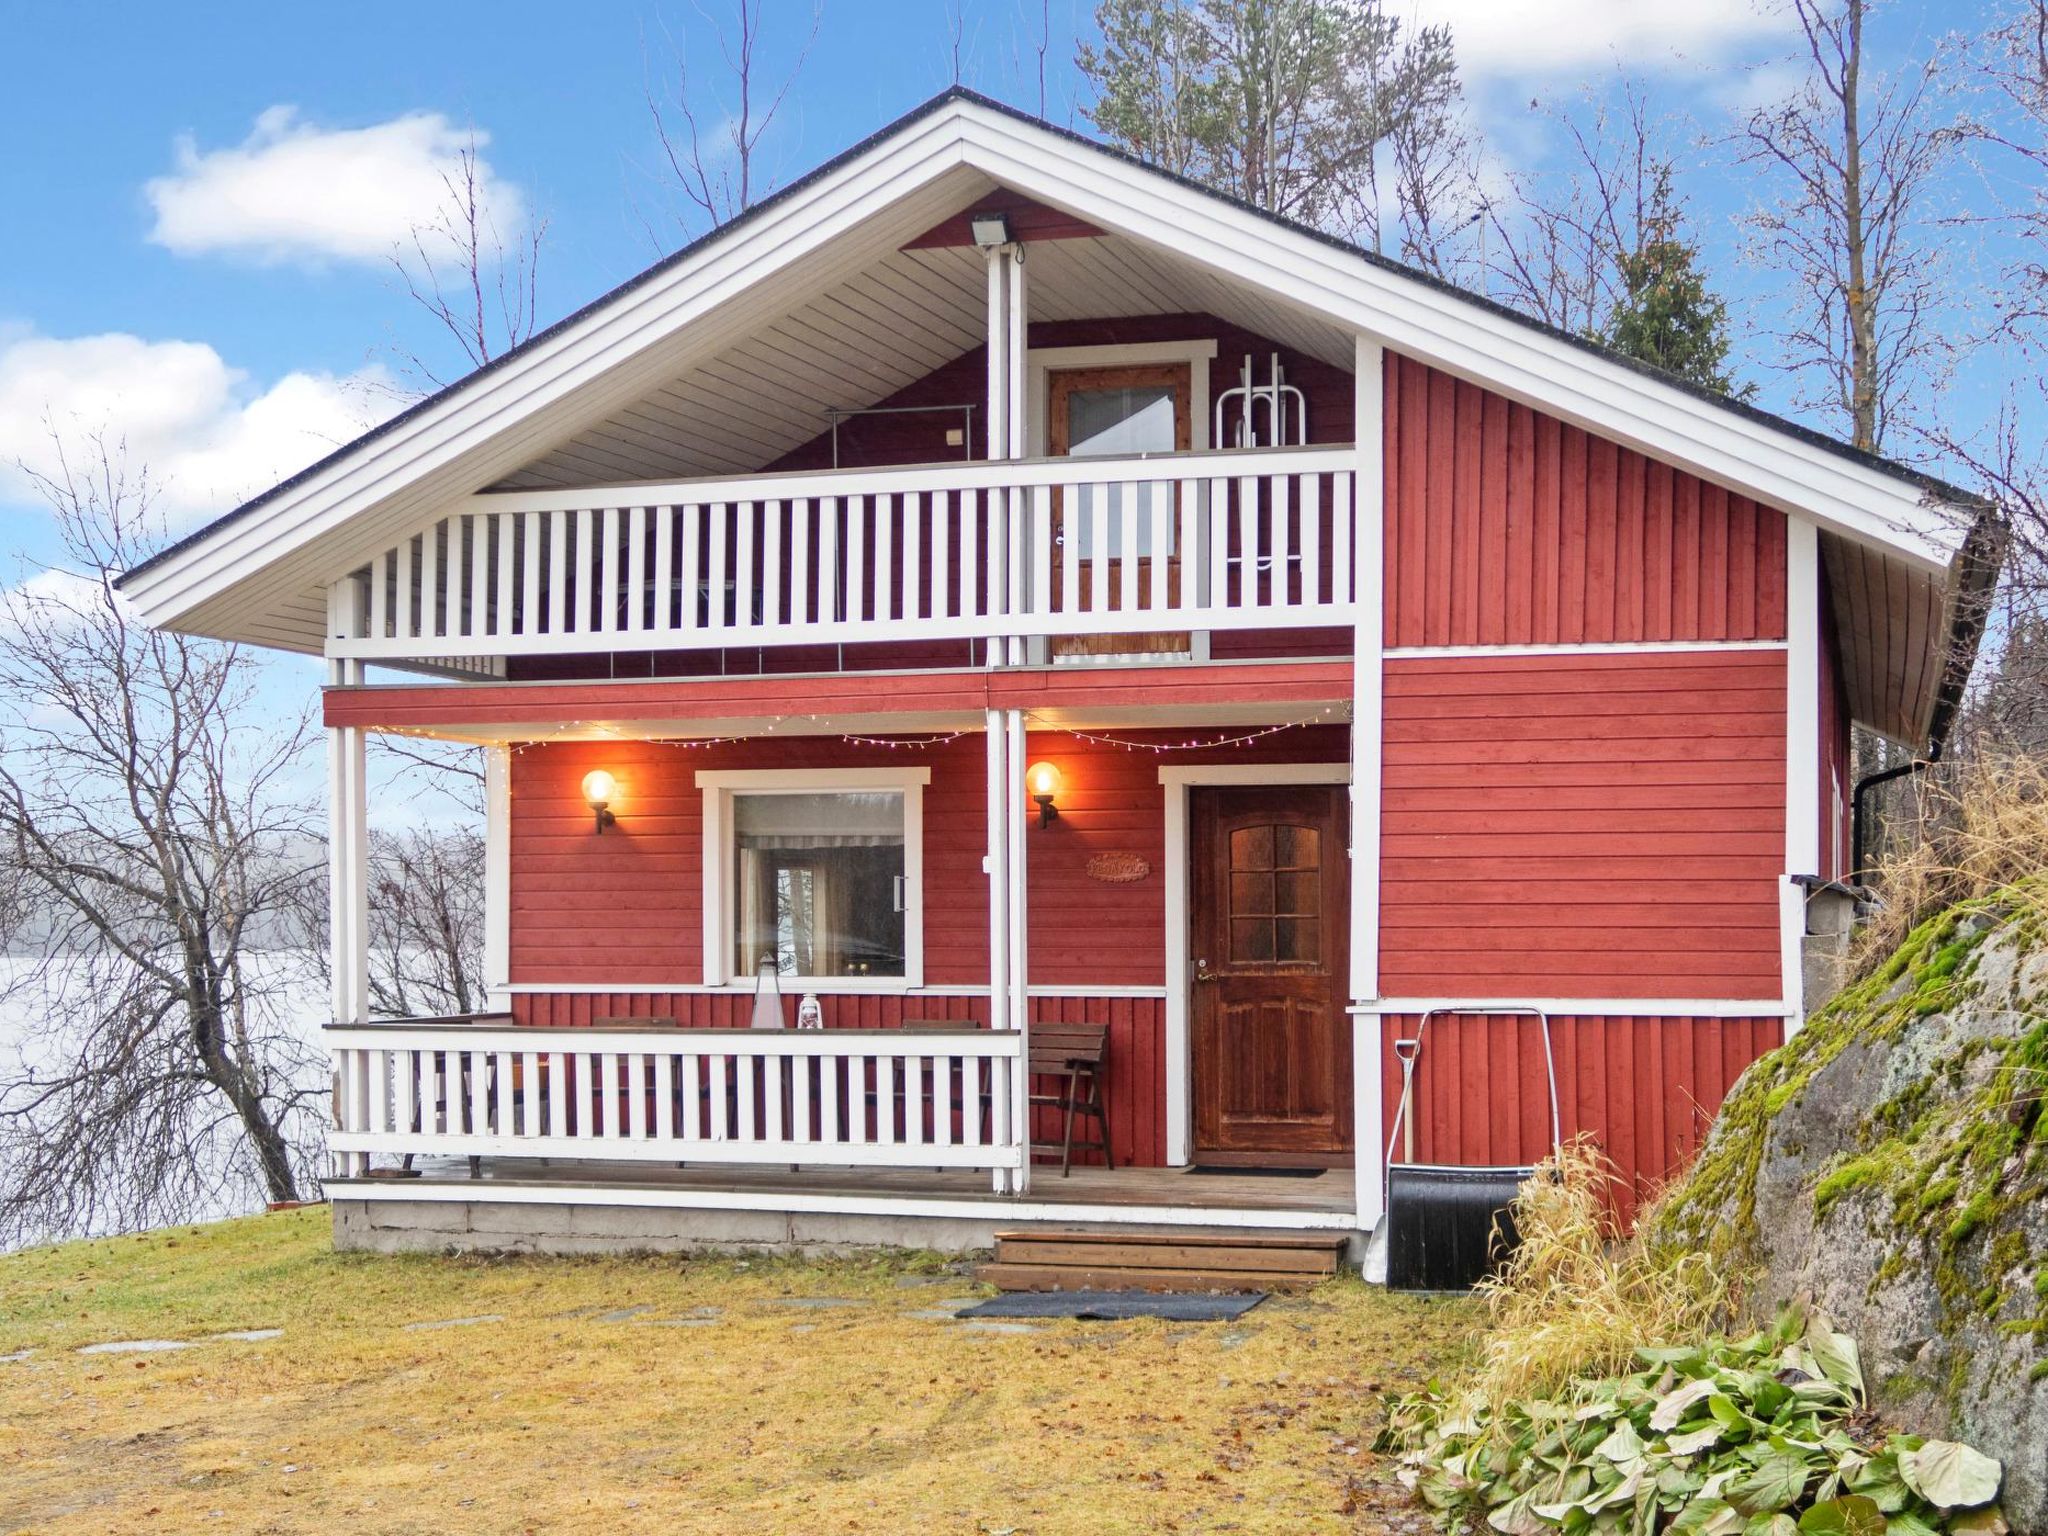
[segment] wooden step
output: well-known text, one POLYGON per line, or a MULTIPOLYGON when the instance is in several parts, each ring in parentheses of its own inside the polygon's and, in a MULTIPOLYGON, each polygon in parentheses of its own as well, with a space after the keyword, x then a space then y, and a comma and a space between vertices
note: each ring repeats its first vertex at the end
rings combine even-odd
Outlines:
POLYGON ((1297 1290, 1328 1280, 1338 1272, 1348 1240, 1343 1234, 1304 1233, 1186 1234, 1153 1230, 1142 1232, 1065 1231, 1051 1228, 997 1233, 995 1261, 977 1268, 977 1277, 1007 1290, 1137 1289, 1150 1290, 1297 1290))

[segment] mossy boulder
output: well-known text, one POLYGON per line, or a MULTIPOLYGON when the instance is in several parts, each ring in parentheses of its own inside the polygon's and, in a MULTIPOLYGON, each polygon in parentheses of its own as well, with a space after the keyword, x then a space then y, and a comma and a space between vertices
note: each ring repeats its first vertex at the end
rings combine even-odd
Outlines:
POLYGON ((1755 1063, 1738 1083, 1689 1177, 1654 1213, 1644 1235, 1653 1245, 1707 1250, 1741 1277, 1745 1307, 1762 1317, 1794 1297, 1809 1297, 1861 1342, 1875 1408, 1906 1430, 1965 1441, 2005 1462, 2004 1510, 2016 1531, 2048 1533, 2048 1107, 2048 936, 2041 928, 2048 887, 2021 887, 1955 908, 1917 929, 1878 973, 1840 994, 1786 1045, 1755 1063))

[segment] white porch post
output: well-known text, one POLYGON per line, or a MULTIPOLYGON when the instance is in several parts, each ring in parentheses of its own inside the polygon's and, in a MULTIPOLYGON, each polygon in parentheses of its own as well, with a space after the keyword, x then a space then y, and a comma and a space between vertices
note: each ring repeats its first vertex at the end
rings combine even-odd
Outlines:
POLYGON ((1006 876, 1007 880, 1008 958, 1007 1010, 1010 1026, 1019 1036, 1019 1069, 1013 1081, 1012 1127, 1024 1154, 1016 1182, 1017 1193, 1028 1192, 1031 1172, 1029 1096, 1028 917, 1028 823, 1022 807, 1024 776, 1027 765, 1028 739, 1022 710, 1007 710, 1005 772, 998 791, 1007 840, 1006 876))
POLYGON ((510 748, 506 746, 485 747, 485 828, 483 981, 486 991, 485 1007, 492 1012, 507 1012, 512 1007, 509 989, 510 863, 510 748))
MULTIPOLYGON (((368 1019, 368 853, 365 734, 359 727, 328 728, 330 836, 329 861, 330 1013, 334 1024, 356 1023, 368 1019)), ((357 632, 360 596, 354 581, 343 581, 330 589, 330 632, 352 636, 357 632)), ((335 1086, 338 1110, 356 1109, 369 1088, 367 1081, 358 1081, 351 1061, 348 1081, 338 1072, 335 1086)), ((330 660, 327 681, 332 687, 359 684, 363 679, 364 663, 353 660, 330 660)), ((340 1153, 334 1159, 336 1173, 345 1176, 367 1171, 367 1153, 340 1153)))
MULTIPOLYGON (((988 930, 990 1025, 995 1031, 1009 1028, 1008 999, 1009 995, 1008 834, 1004 808, 1008 763, 1005 713, 991 708, 985 715, 987 850, 983 861, 989 884, 989 926, 988 930)), ((997 1122, 998 1137, 1019 1135, 1014 1087, 991 1106, 997 1122)), ((1006 1170, 997 1169, 993 1185, 997 1194, 1012 1192, 1015 1182, 1006 1170)))
POLYGON ((1354 403, 1353 551, 1354 669, 1351 735, 1351 794, 1350 991, 1353 1011, 1354 1135, 1358 1221, 1362 1230, 1373 1230, 1383 1214, 1383 1149, 1379 955, 1383 712, 1383 348, 1362 334, 1355 342, 1354 403))

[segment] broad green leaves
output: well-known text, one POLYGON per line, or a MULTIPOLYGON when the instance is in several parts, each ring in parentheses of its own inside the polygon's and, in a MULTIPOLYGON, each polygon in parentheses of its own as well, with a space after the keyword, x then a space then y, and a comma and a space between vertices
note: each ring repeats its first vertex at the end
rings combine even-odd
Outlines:
POLYGON ((1554 1399, 1495 1404, 1468 1398, 1453 1402, 1434 1389, 1396 1403, 1381 1448, 1403 1450, 1401 1478, 1449 1527, 1479 1517, 1504 1536, 1632 1536, 1665 1530, 1693 1536, 2005 1536, 1994 1505, 2000 1465, 1965 1446, 1901 1435, 1881 1441, 1860 1425, 1864 1383, 1856 1344, 1819 1317, 1789 1309, 1770 1330, 1741 1341, 1639 1349, 1635 1375, 1578 1382, 1554 1399))

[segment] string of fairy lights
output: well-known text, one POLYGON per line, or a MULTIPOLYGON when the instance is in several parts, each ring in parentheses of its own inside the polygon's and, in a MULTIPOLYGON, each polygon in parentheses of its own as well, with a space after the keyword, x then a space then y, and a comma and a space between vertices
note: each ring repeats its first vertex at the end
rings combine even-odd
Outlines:
MULTIPOLYGON (((791 716, 764 731, 749 734, 706 736, 648 736, 628 734, 607 722, 565 721, 547 734, 506 744, 514 754, 556 745, 604 743, 694 751, 769 739, 818 739, 835 737, 844 744, 895 751, 939 749, 978 733, 967 729, 939 733, 876 735, 818 729, 824 717, 815 715, 791 716), (800 719, 812 729, 781 729, 777 727, 800 719)), ((1348 708, 1332 704, 1324 707, 1311 716, 1216 736, 1193 736, 1163 740, 1136 739, 1037 720, 1035 729, 1044 734, 1061 734, 1083 743, 1128 752, 1160 755, 1242 748, 1284 733, 1324 724, 1340 723, 1349 717, 1348 708)), ((380 734, 447 741, 439 732, 390 724, 368 728, 380 734)))

